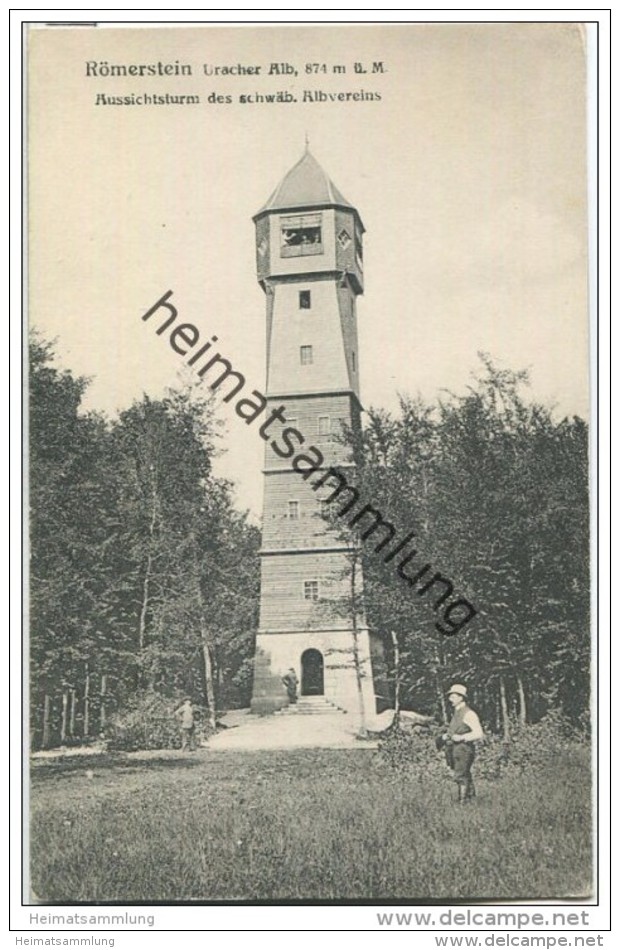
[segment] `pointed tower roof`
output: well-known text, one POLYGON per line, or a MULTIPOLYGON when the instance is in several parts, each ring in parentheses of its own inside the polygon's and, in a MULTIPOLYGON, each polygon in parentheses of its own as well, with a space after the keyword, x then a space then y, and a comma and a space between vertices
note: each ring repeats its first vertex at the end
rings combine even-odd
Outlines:
POLYGON ((254 221, 267 212, 297 210, 303 208, 311 208, 340 207, 349 209, 356 214, 363 228, 360 216, 354 206, 350 204, 331 180, 307 148, 303 156, 284 177, 266 203, 254 217, 254 221))

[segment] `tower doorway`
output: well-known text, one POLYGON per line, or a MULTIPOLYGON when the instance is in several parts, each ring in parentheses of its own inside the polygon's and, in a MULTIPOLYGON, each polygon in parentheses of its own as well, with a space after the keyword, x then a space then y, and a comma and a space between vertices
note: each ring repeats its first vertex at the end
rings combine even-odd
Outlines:
POLYGON ((324 663, 321 651, 311 648, 304 651, 301 657, 301 666, 302 670, 301 685, 301 696, 318 696, 324 694, 324 663))

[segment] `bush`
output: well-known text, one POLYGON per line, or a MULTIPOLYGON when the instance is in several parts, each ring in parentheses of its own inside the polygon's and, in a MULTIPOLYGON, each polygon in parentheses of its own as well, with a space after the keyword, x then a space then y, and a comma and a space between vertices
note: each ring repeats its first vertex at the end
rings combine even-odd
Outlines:
MULTIPOLYGON (((178 696, 173 698, 165 697, 155 691, 149 690, 134 695, 111 719, 106 737, 108 749, 122 751, 133 751, 159 749, 179 749, 181 745, 181 734, 179 720, 174 714, 182 702, 183 696, 178 696)), ((204 707, 194 706, 195 729, 195 739, 197 743, 208 736, 209 730, 206 713, 204 707)))
POLYGON ((445 774, 445 756, 436 750, 433 733, 424 728, 405 729, 401 727, 392 729, 379 743, 379 753, 383 761, 392 769, 396 771, 405 771, 409 774, 415 773, 419 777, 445 774))
POLYGON ((516 774, 528 771, 546 771, 553 759, 574 749, 576 745, 587 744, 587 738, 583 731, 574 728, 561 714, 551 711, 540 722, 516 729, 508 741, 493 736, 486 740, 479 758, 479 774, 483 775, 486 768, 490 778, 499 777, 504 771, 516 774))
MULTIPOLYGON (((583 728, 575 729, 559 714, 552 712, 538 723, 516 729, 509 741, 489 733, 483 742, 478 743, 475 770, 478 777, 490 780, 497 780, 505 774, 515 775, 528 771, 546 771, 552 759, 580 745, 587 745, 587 731, 583 728)), ((411 731, 400 729, 391 730, 379 743, 379 752, 383 762, 393 769, 423 776, 445 773, 445 754, 437 751, 434 738, 441 731, 438 726, 435 732, 421 729, 411 731)))

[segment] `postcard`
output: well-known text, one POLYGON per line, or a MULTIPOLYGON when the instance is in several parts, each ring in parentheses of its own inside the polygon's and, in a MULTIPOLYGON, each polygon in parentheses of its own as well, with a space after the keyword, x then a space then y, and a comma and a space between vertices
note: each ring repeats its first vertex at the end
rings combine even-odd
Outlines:
POLYGON ((588 288, 587 27, 577 22, 30 26, 26 36, 29 395, 29 769, 27 891, 36 925, 150 928, 151 905, 405 904, 422 909, 411 926, 450 929, 587 928, 588 906, 597 900, 593 833, 594 655, 591 636, 590 493, 591 308, 588 288), (494 906, 529 904, 527 921, 502 921, 494 906))

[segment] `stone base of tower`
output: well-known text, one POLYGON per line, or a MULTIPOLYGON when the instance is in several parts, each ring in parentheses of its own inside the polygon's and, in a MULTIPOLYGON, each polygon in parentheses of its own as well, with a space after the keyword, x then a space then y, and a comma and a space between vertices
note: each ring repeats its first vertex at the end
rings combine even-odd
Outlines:
MULTIPOLYGON (((281 679, 290 669, 294 670, 299 681, 299 696, 323 696, 343 710, 357 717, 360 713, 360 701, 354 653, 354 638, 350 629, 336 630, 320 630, 270 633, 258 632, 253 693, 251 706, 252 712, 262 715, 274 712, 289 704, 281 679)), ((390 705, 386 692, 382 645, 379 638, 367 629, 361 629, 357 634, 362 693, 365 715, 371 716, 390 705)))

